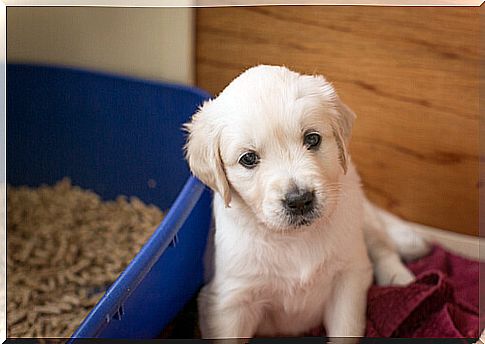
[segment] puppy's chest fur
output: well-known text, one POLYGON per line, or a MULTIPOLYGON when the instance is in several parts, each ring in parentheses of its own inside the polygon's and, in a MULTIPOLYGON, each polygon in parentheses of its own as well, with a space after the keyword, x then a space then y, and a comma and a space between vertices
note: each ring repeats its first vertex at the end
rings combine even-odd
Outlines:
MULTIPOLYGON (((244 217, 236 219, 231 217, 216 199, 214 204, 216 215, 216 231, 215 284, 225 290, 239 290, 244 296, 244 302, 261 306, 264 310, 263 320, 257 331, 257 335, 298 335, 322 323, 325 302, 335 286, 334 280, 336 275, 350 264, 350 260, 355 258, 353 253, 341 254, 352 248, 351 233, 360 231, 360 226, 357 220, 350 223, 334 217, 331 229, 317 227, 311 230, 295 235, 286 236, 275 233, 264 233, 264 229, 258 229, 256 224, 244 217), (255 230, 241 230, 241 226, 255 230)), ((358 235, 353 238, 358 239, 358 235)))
POLYGON ((298 335, 312 327, 320 325, 322 321, 325 302, 332 291, 333 285, 332 281, 341 264, 331 264, 323 257, 299 257, 299 267, 289 260, 292 254, 288 254, 288 259, 278 266, 277 272, 270 274, 263 274, 254 278, 255 284, 253 289, 256 293, 255 298, 264 303, 264 319, 257 330, 257 334, 271 336, 285 334, 298 335))

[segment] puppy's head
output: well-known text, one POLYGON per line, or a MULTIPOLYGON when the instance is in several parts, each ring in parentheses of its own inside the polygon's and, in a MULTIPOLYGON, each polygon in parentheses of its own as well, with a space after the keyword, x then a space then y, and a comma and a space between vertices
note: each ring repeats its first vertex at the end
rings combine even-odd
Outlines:
POLYGON ((255 217, 272 231, 287 231, 311 224, 316 220, 330 217, 340 194, 340 176, 347 172, 348 159, 347 146, 354 117, 353 112, 340 101, 333 88, 322 76, 301 75, 284 67, 268 66, 257 66, 248 70, 232 81, 216 99, 204 103, 186 127, 189 134, 186 146, 186 156, 193 174, 222 196, 227 207, 231 203, 250 209, 255 217))

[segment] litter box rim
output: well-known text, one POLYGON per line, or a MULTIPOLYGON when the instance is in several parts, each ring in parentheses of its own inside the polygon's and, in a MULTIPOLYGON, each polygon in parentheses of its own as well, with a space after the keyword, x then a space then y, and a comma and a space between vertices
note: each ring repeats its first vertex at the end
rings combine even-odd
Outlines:
POLYGON ((155 86, 194 94, 202 99, 208 100, 212 98, 211 94, 200 88, 193 86, 182 84, 176 81, 160 80, 140 77, 138 76, 128 75, 110 71, 106 71, 84 67, 76 67, 68 65, 62 65, 51 63, 45 63, 13 62, 5 64, 9 67, 15 68, 18 67, 34 69, 56 70, 76 74, 85 74, 117 80, 133 82, 145 85, 155 86))

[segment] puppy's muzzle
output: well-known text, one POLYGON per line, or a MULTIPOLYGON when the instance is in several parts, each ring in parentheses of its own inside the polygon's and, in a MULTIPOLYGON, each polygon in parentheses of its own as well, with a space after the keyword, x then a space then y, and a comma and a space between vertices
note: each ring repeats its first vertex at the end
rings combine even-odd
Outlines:
POLYGON ((290 215, 295 216, 304 216, 311 212, 314 208, 315 204, 315 195, 313 191, 295 189, 286 194, 283 204, 286 210, 290 215))

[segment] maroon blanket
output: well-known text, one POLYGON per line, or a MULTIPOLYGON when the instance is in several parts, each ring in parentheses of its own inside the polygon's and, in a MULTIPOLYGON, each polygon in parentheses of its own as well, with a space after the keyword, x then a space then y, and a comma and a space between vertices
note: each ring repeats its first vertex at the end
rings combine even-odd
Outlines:
POLYGON ((453 255, 437 245, 429 255, 407 265, 417 276, 416 282, 406 287, 385 287, 371 286, 368 297, 368 308, 367 337, 460 337, 475 338, 479 337, 479 263, 453 255))
MULTIPOLYGON (((407 287, 381 287, 374 285, 370 288, 368 295, 367 324, 366 337, 376 337, 465 338, 479 338, 479 263, 455 255, 436 245, 430 254, 407 265, 417 276, 416 281, 407 287)), ((322 335, 322 330, 312 331, 311 335, 322 335)))

